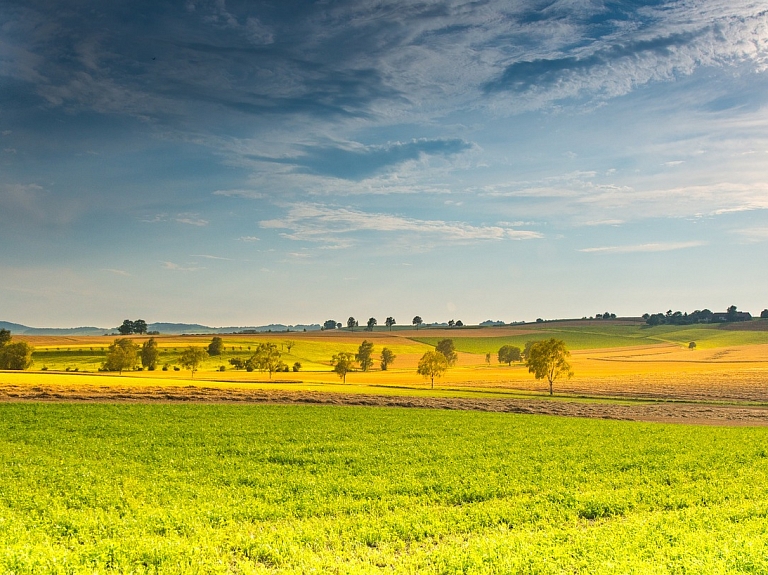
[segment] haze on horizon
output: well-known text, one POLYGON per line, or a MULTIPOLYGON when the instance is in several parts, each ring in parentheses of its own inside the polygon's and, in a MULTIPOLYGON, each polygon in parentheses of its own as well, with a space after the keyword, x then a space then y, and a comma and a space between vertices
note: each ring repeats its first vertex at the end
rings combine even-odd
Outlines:
POLYGON ((732 304, 756 314, 767 307, 768 177, 768 15, 764 2, 715 0, 624 2, 592 1, 427 1, 249 2, 230 0, 167 2, 7 0, 0 9, 0 319, 34 326, 117 325, 125 318, 221 325, 290 324, 394 316, 402 325, 418 314, 427 322, 461 319, 466 323, 586 316, 609 311, 621 316, 707 307, 720 312, 732 304))

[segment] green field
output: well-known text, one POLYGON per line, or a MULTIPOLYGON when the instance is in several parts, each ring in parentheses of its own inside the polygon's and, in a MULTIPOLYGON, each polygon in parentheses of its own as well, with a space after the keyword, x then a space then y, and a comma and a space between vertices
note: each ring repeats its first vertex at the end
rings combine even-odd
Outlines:
POLYGON ((468 412, 341 407, 283 406, 52 404, 0 404, 0 571, 7 573, 290 573, 766 573, 768 569, 768 430, 666 425, 468 412))
MULTIPOLYGON (((733 331, 724 329, 719 325, 696 326, 675 326, 615 325, 595 321, 593 325, 573 327, 558 327, 556 323, 540 326, 527 326, 525 334, 510 336, 486 337, 465 337, 462 331, 457 330, 456 335, 451 337, 458 351, 479 354, 496 353, 500 347, 507 344, 524 348, 526 342, 550 338, 562 339, 570 350, 598 349, 659 344, 664 343, 675 343, 687 346, 690 341, 695 341, 700 349, 759 344, 768 344, 768 331, 733 331)), ((442 338, 418 336, 415 340, 434 346, 442 338)))

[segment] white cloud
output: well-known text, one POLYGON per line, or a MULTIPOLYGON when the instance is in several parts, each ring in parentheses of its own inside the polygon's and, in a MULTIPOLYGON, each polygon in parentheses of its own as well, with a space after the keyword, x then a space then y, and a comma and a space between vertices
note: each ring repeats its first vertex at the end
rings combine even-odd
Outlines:
POLYGON ((339 236, 361 232, 407 233, 436 236, 445 241, 463 242, 512 239, 519 240, 541 238, 542 234, 532 231, 525 231, 499 226, 477 226, 459 222, 451 222, 436 220, 422 220, 381 213, 369 213, 347 208, 330 208, 322 205, 302 203, 292 206, 284 218, 263 221, 259 224, 266 229, 290 229, 291 233, 283 234, 287 238, 306 241, 335 243, 339 241, 339 236))
POLYGON ((260 241, 260 238, 259 238, 255 236, 241 236, 238 240, 238 241, 249 242, 255 242, 260 241))
POLYGON ((205 227, 209 224, 208 220, 200 218, 198 214, 179 214, 175 219, 176 222, 179 223, 201 227, 205 227))
POLYGON ((103 268, 102 271, 110 272, 110 273, 118 275, 128 277, 132 275, 126 271, 118 269, 108 268, 103 268))
POLYGON ((185 267, 175 263, 167 261, 161 261, 162 266, 164 269, 176 271, 194 272, 205 268, 190 266, 185 267))
POLYGON ((753 228, 747 228, 735 230, 732 233, 742 236, 747 242, 752 243, 768 241, 768 227, 755 227, 753 228))
POLYGON ((655 252, 664 252, 697 247, 707 245, 707 242, 697 241, 690 241, 688 242, 648 243, 644 244, 620 246, 614 246, 598 247, 579 249, 578 252, 589 253, 616 254, 632 253, 655 252))
POLYGON ((230 258, 203 254, 194 254, 189 257, 203 258, 206 259, 214 260, 229 261, 234 261, 230 258))

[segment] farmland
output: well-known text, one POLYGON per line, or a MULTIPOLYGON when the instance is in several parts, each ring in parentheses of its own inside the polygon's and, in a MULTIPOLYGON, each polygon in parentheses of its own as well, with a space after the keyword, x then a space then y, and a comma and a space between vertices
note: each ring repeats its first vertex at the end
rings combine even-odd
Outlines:
POLYGON ((350 407, 144 404, 59 404, 14 403, 1 405, 0 427, 0 570, 11 573, 57 572, 212 573, 329 572, 524 573, 709 573, 764 572, 768 567, 765 518, 768 513, 768 436, 763 429, 682 426, 471 412, 350 407))
POLYGON ((32 370, 0 373, 0 571, 11 573, 377 573, 764 573, 768 568, 766 520, 768 508, 768 331, 717 327, 652 327, 617 322, 556 322, 499 328, 225 335, 223 355, 208 357, 195 375, 179 366, 179 355, 188 346, 206 347, 212 336, 159 336, 159 370, 100 373, 111 337, 18 337, 36 346, 32 370), (494 359, 497 348, 549 337, 564 338, 571 350, 575 378, 557 382, 552 399, 522 364, 501 365, 494 359), (374 358, 386 346, 398 357, 389 370, 351 371, 345 385, 330 368, 329 357, 341 351, 354 353, 363 339, 374 342, 374 358), (420 356, 442 338, 454 339, 459 360, 433 388, 414 371, 420 356), (247 359, 263 341, 277 344, 285 364, 301 363, 300 371, 269 373, 231 369, 229 358, 247 359), (707 423, 700 425, 668 425, 662 422, 707 423))

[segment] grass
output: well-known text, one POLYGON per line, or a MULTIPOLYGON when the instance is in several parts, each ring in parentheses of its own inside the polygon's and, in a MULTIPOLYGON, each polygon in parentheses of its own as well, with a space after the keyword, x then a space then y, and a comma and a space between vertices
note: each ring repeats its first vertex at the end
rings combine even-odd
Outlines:
POLYGON ((7 573, 377 573, 764 573, 768 568, 768 430, 679 426, 466 412, 302 406, 0 404, 0 570, 7 573))

